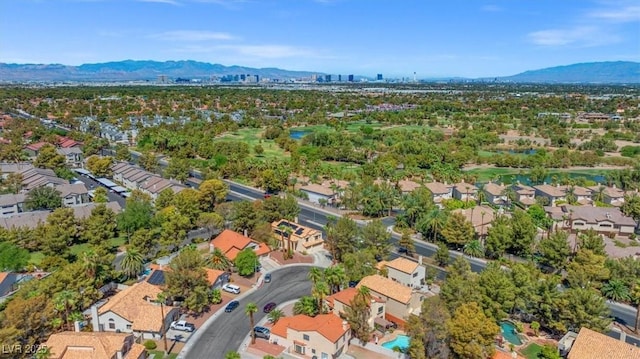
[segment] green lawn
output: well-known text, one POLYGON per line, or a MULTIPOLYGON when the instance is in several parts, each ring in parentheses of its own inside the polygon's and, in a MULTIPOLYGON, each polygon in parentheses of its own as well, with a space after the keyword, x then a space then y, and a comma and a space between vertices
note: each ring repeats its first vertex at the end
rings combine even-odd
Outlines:
POLYGON ((39 266, 44 258, 46 256, 41 252, 32 252, 31 255, 29 262, 30 263, 36 265, 34 266, 39 266))
POLYGON ((526 347, 522 350, 520 351, 522 355, 523 355, 528 359, 538 359, 538 355, 541 351, 543 347, 535 343, 532 343, 526 347))
POLYGON ((256 144, 259 144, 263 147, 264 151, 260 157, 265 158, 281 158, 286 155, 284 150, 278 147, 274 140, 270 140, 262 139, 263 129, 259 128, 247 128, 243 129, 240 129, 236 131, 226 133, 214 139, 214 141, 228 140, 230 139, 239 140, 248 144, 252 152, 256 144))
MULTIPOLYGON (((70 247, 70 253, 78 257, 84 252, 88 250, 90 246, 87 242, 82 244, 77 244, 70 247)), ((32 252, 29 262, 37 266, 40 265, 45 256, 43 253, 38 251, 39 252, 32 252)), ((126 237, 118 237, 117 238, 113 238, 108 241, 111 247, 116 248, 122 246, 126 243, 126 237)))
MULTIPOLYGON (((149 351, 148 350, 149 354, 153 355, 153 358, 158 359, 164 358, 164 352, 162 351, 155 350, 153 351, 149 351)), ((170 353, 167 357, 167 358, 172 359, 176 359, 178 355, 177 353, 170 353)))

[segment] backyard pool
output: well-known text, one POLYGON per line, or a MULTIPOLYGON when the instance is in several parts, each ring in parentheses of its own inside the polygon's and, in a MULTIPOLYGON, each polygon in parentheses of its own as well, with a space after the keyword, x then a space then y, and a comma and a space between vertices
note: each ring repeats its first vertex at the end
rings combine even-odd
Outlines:
POLYGON ((515 327, 513 323, 505 321, 501 322, 500 323, 501 331, 504 338, 510 343, 514 345, 518 346, 523 344, 515 329, 515 327))
POLYGON ((398 335, 394 340, 387 342, 381 344, 385 348, 393 350, 396 346, 397 347, 402 351, 406 351, 409 347, 409 337, 405 335, 398 335))
POLYGON ((290 138, 295 140, 299 140, 309 133, 309 131, 295 130, 291 131, 290 132, 290 138))

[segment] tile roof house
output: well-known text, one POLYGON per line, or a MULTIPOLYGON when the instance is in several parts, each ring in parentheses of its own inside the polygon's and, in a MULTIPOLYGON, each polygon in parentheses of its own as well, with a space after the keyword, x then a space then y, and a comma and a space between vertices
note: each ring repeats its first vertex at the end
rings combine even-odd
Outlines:
POLYGON ((377 274, 365 277, 359 282, 356 288, 364 286, 368 288, 372 295, 379 297, 386 301, 385 311, 386 311, 385 319, 401 324, 405 322, 405 318, 411 314, 419 314, 421 310, 421 305, 422 297, 419 293, 415 292, 411 288, 377 274))
POLYGON ((67 332, 53 333, 47 341, 44 346, 49 349, 51 355, 47 358, 54 359, 143 359, 147 358, 146 350, 143 345, 135 343, 134 335, 123 333, 95 332, 67 332))
POLYGON ((517 183, 512 186, 512 188, 515 193, 515 200, 526 208, 532 205, 536 204, 535 196, 536 192, 533 187, 517 183))
POLYGON ((17 163, 0 163, 0 174, 2 178, 6 178, 8 174, 13 173, 18 173, 34 168, 34 167, 31 163, 27 162, 21 162, 17 163))
POLYGON ((617 207, 623 206, 624 202, 625 193, 622 189, 618 189, 614 184, 612 187, 604 186, 593 186, 588 188, 592 191, 592 196, 596 197, 600 190, 602 190, 603 200, 604 203, 617 207))
POLYGON ((496 211, 492 208, 485 205, 477 206, 467 209, 457 209, 452 211, 451 213, 459 213, 463 215, 473 226, 475 231, 478 236, 486 236, 491 225, 497 216, 496 211))
POLYGON ((567 201, 567 197, 572 191, 577 203, 582 204, 590 204, 592 201, 592 190, 588 188, 578 186, 552 185, 544 184, 542 185, 534 186, 536 192, 536 196, 547 198, 550 206, 556 206, 558 201, 567 201))
POLYGON ((490 182, 483 185, 483 190, 486 196, 486 201, 492 204, 499 205, 505 204, 507 201, 507 197, 505 194, 505 189, 507 188, 505 185, 493 183, 494 182, 490 182))
POLYGON ((290 244, 293 250, 299 252, 311 252, 317 250, 322 249, 324 244, 324 240, 320 231, 296 223, 284 219, 275 221, 271 224, 272 230, 276 239, 280 241, 280 247, 285 248, 290 244))
MULTIPOLYGON (((352 301, 358 293, 358 289, 350 287, 329 296, 325 297, 325 305, 329 308, 330 312, 344 319, 346 315, 346 308, 350 307, 352 301)), ((373 329, 377 320, 380 324, 386 322, 385 317, 385 300, 379 297, 371 295, 371 299, 370 316, 368 320, 368 324, 373 329)))
POLYGON ((443 200, 445 200, 453 198, 453 186, 449 185, 446 183, 434 182, 424 184, 424 187, 428 188, 431 192, 433 197, 433 201, 440 207, 443 200))
POLYGON ((286 347, 285 351, 293 356, 306 358, 314 356, 321 358, 337 358, 347 351, 351 334, 350 328, 346 321, 334 314, 321 314, 314 317, 310 317, 305 315, 298 315, 282 318, 275 323, 271 330, 271 337, 277 344, 286 347))
POLYGON ((40 150, 47 145, 49 145, 49 143, 40 141, 42 142, 32 143, 24 147, 24 151, 30 156, 28 157, 37 157, 39 153, 40 150))
POLYGON ((422 185, 416 182, 409 180, 402 180, 398 181, 398 186, 400 190, 403 194, 407 194, 412 192, 416 189, 422 187, 422 185))
POLYGON ((143 182, 139 184, 138 189, 147 194, 150 195, 153 200, 155 200, 159 194, 161 192, 166 189, 171 189, 175 193, 177 193, 187 188, 187 187, 177 182, 163 178, 157 175, 153 175, 146 178, 143 182))
POLYGON ((83 154, 82 150, 78 147, 70 147, 68 148, 59 148, 55 151, 59 154, 65 157, 65 161, 67 165, 74 167, 81 167, 83 160, 83 154))
POLYGON ((271 250, 266 244, 257 242, 248 237, 234 231, 226 229, 210 242, 209 247, 210 254, 217 248, 230 260, 234 261, 238 253, 247 248, 253 249, 259 257, 264 256, 271 252, 271 250))
POLYGON ((545 211, 556 221, 565 221, 565 225, 570 227, 573 231, 582 231, 592 229, 598 232, 609 233, 614 233, 620 235, 629 235, 633 233, 637 224, 633 218, 624 215, 618 208, 610 207, 576 206, 564 205, 559 208, 559 210, 552 207, 545 207, 545 211))
POLYGON ((418 262, 413 261, 402 257, 398 257, 391 261, 385 261, 378 263, 387 269, 387 278, 388 278, 405 286, 412 287, 420 287, 424 284, 424 280, 426 275, 426 268, 418 262))
POLYGON ((567 359, 574 359, 636 359, 640 358, 640 348, 589 329, 585 327, 582 327, 571 347, 567 359))
POLYGON ((313 203, 320 204, 334 204, 337 200, 338 195, 331 187, 320 184, 311 183, 300 187, 299 190, 307 195, 309 201, 313 203))
POLYGON ((464 201, 473 201, 477 200, 477 195, 478 189, 475 185, 463 182, 458 183, 453 186, 453 195, 456 199, 464 201))
POLYGON ((0 217, 7 217, 18 213, 23 212, 24 203, 26 199, 26 194, 22 193, 17 194, 8 194, 0 195, 0 217))
POLYGON ((22 176, 22 190, 27 192, 35 188, 45 186, 53 187, 59 185, 68 184, 68 181, 58 177, 53 170, 48 169, 36 168, 31 168, 19 172, 22 176))
MULTIPOLYGON (((0 217, 0 227, 3 227, 7 229, 24 227, 33 229, 41 223, 45 223, 47 218, 51 211, 33 211, 31 212, 24 212, 5 217, 0 217)), ((85 203, 72 207, 74 215, 77 219, 87 219, 91 214, 92 210, 100 204, 91 202, 92 203, 85 203)), ((122 209, 117 202, 109 202, 105 204, 107 208, 113 210, 117 215, 122 209)))
POLYGON ((127 333, 133 333, 137 335, 142 335, 144 339, 160 339, 163 326, 162 317, 164 321, 164 329, 168 328, 169 324, 179 315, 179 308, 165 305, 163 309, 155 302, 162 289, 143 280, 119 292, 112 297, 101 307, 92 306, 92 321, 94 330, 127 333), (164 317, 162 315, 164 310, 164 317))
POLYGON ((63 206, 70 207, 80 205, 89 201, 88 196, 88 191, 84 183, 76 183, 74 184, 67 184, 57 185, 55 188, 59 191, 62 198, 63 206))

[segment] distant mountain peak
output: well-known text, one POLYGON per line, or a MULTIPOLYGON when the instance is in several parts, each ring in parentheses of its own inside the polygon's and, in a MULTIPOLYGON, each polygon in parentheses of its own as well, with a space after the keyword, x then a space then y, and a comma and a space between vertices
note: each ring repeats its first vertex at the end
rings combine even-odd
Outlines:
POLYGON ((609 61, 605 62, 591 62, 552 67, 542 69, 526 71, 522 73, 511 76, 498 78, 502 81, 542 83, 608 83, 612 84, 631 83, 640 83, 640 63, 627 61, 609 61))

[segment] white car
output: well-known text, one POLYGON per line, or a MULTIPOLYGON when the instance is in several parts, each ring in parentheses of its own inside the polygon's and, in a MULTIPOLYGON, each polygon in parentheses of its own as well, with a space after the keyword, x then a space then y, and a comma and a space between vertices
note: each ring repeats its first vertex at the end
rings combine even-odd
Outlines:
POLYGON ((240 292, 240 287, 236 285, 228 283, 227 283, 222 286, 222 290, 223 290, 230 293, 239 294, 240 292))
POLYGON ((195 328, 194 324, 186 322, 187 321, 181 320, 179 321, 175 321, 171 323, 170 328, 176 330, 190 332, 194 332, 195 328))

